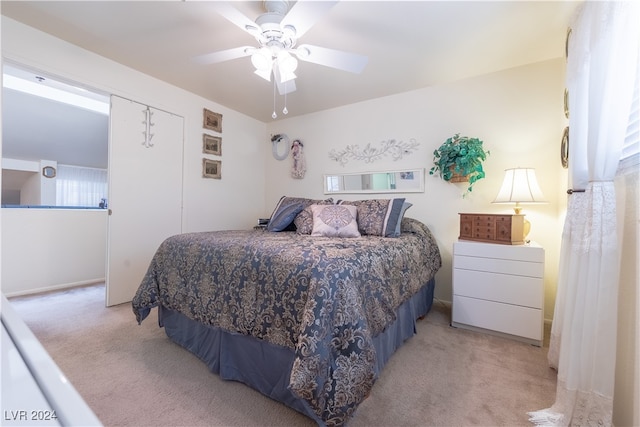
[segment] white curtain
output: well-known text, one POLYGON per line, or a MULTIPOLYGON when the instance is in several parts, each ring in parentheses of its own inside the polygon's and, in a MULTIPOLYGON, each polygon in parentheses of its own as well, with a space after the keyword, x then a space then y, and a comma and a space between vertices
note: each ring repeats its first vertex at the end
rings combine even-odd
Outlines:
POLYGON ((638 74, 640 8, 636 2, 598 2, 583 2, 572 26, 567 67, 567 87, 569 92, 570 130, 569 170, 572 188, 587 190, 570 196, 562 238, 557 295, 548 357, 550 365, 558 370, 556 401, 551 408, 529 413, 531 422, 539 425, 560 426, 579 425, 608 426, 612 425, 612 412, 615 368, 619 266, 618 240, 616 234, 616 196, 613 182, 623 147, 630 113, 634 84, 638 74))
POLYGON ((107 195, 107 171, 104 169, 91 168, 58 164, 56 178, 56 206, 98 207, 103 197, 106 201, 107 195))

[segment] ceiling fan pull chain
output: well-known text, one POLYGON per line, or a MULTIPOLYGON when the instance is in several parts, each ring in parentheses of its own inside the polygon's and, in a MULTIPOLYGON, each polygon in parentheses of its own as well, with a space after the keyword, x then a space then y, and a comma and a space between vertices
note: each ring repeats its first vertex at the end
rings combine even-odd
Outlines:
POLYGON ((275 79, 274 77, 273 94, 273 109, 272 118, 276 120, 277 116, 275 109, 276 109, 276 84, 275 79))
POLYGON ((284 104, 283 114, 286 115, 288 114, 287 103, 287 92, 286 88, 287 82, 285 82, 284 85, 285 85, 284 104))

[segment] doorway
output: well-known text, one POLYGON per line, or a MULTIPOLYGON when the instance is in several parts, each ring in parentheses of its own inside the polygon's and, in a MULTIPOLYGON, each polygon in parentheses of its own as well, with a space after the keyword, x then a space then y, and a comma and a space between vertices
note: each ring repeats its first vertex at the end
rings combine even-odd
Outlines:
POLYGON ((104 282, 106 267, 107 207, 107 184, 110 96, 46 74, 17 65, 4 63, 3 67, 2 144, 2 289, 7 296, 34 293, 77 285, 104 282))

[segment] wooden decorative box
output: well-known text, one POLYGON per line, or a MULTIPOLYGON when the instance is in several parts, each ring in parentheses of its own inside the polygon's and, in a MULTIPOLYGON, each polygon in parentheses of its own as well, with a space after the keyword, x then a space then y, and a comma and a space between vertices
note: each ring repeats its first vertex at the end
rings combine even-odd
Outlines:
POLYGON ((519 245, 524 244, 524 215, 484 214, 460 213, 460 232, 459 239, 511 245, 519 245))

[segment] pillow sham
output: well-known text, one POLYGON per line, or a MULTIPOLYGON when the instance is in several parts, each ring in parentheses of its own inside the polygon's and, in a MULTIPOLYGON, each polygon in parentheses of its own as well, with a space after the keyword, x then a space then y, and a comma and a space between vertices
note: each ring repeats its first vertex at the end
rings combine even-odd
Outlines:
POLYGON ((358 229, 358 225, 356 220, 357 216, 357 208, 353 206, 332 205, 311 205, 309 208, 313 216, 313 227, 311 236, 338 237, 360 237, 361 235, 358 229))
POLYGON ((373 199, 354 201, 340 201, 339 205, 352 205, 357 207, 357 220, 359 232, 364 235, 369 235, 389 237, 398 237, 400 234, 396 231, 399 223, 401 222, 401 214, 405 198, 396 198, 392 199, 373 199))

